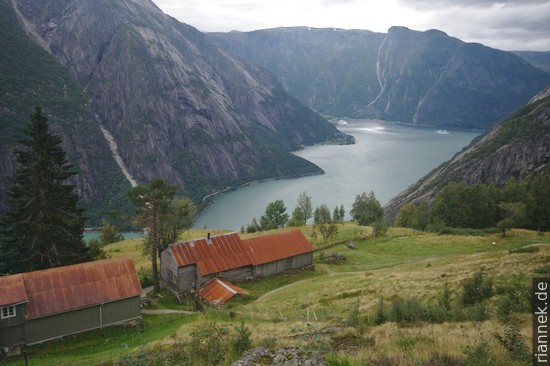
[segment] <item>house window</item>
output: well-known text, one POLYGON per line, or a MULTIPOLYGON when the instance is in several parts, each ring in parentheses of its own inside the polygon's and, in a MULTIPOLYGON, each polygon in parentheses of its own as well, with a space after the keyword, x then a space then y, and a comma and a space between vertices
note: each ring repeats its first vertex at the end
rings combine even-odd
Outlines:
POLYGON ((16 310, 15 305, 11 305, 13 306, 9 306, 0 308, 1 310, 1 314, 0 314, 2 319, 6 318, 15 317, 16 315, 16 310))

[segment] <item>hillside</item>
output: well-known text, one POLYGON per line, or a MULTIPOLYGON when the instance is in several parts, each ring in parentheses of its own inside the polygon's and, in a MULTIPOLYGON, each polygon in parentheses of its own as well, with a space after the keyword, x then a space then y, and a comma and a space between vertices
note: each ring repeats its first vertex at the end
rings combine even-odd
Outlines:
POLYGON ((513 53, 523 58, 534 66, 539 68, 546 72, 550 72, 550 51, 545 52, 527 51, 514 51, 513 53))
MULTIPOLYGON (((274 78, 257 67, 235 59, 194 28, 167 16, 148 0, 118 1, 16 1, 2 0, 3 15, 12 23, 4 23, 10 32, 18 32, 16 22, 35 43, 50 54, 47 58, 57 70, 71 76, 72 86, 86 109, 86 118, 96 131, 95 135, 79 129, 74 132, 81 139, 92 139, 78 144, 78 151, 68 150, 73 160, 82 155, 113 162, 95 151, 99 146, 106 147, 106 141, 94 142, 100 127, 110 133, 129 176, 141 184, 157 176, 177 186, 179 192, 190 196, 199 203, 204 196, 221 189, 258 179, 289 177, 321 173, 319 168, 289 152, 321 141, 346 139, 332 125, 288 95, 274 78)), ((116 183, 109 174, 122 175, 115 166, 105 168, 104 173, 88 172, 96 161, 79 164, 80 169, 104 184, 116 183)), ((121 209, 116 205, 112 206, 97 194, 99 182, 86 187, 92 192, 85 199, 99 201, 110 209, 121 209)), ((21 48, 15 48, 11 56, 15 65, 26 60, 21 48)), ((41 69, 42 80, 49 80, 54 77, 49 70, 41 69)), ((3 161, 7 168, 2 179, 2 187, 13 166, 3 161)), ((18 99, 25 104, 34 102, 24 94, 18 99)), ((51 94, 58 97, 64 93, 61 88, 51 94)), ((6 153, 1 160, 14 160, 6 153)), ((47 113, 57 105, 45 107, 47 113)), ((33 81, 29 77, 28 91, 33 81)), ((61 134, 68 139, 64 130, 61 134)), ((16 76, 22 73, 14 70, 16 76)))
MULTIPOLYGON (((550 257, 548 236, 525 230, 512 230, 504 239, 499 235, 482 233, 466 236, 415 232, 400 228, 392 228, 386 237, 374 238, 370 228, 347 223, 342 225, 337 239, 345 242, 352 236, 357 249, 349 249, 343 243, 324 250, 346 255, 347 261, 339 264, 324 264, 315 252, 315 270, 272 277, 239 284, 251 294, 232 299, 219 310, 209 309, 193 314, 143 315, 143 329, 108 328, 26 348, 29 360, 33 365, 108 364, 118 360, 126 364, 139 360, 144 364, 163 364, 164 358, 171 355, 174 363, 192 333, 205 328, 210 331, 201 333, 206 339, 216 327, 223 327, 233 341, 236 337, 235 328, 243 322, 250 331, 251 347, 266 346, 274 348, 299 346, 303 350, 337 355, 340 359, 349 358, 348 365, 383 364, 415 365, 424 364, 464 364, 469 356, 471 364, 480 364, 482 358, 473 363, 471 357, 488 357, 494 364, 525 365, 495 340, 494 333, 504 334, 506 322, 501 321, 509 293, 520 299, 514 312, 520 325, 520 332, 526 344, 530 344, 532 319, 528 309, 528 295, 523 302, 518 294, 530 290, 532 276, 544 276, 550 257), (495 291, 490 297, 475 305, 461 307, 459 303, 466 283, 478 273, 483 267, 484 278, 492 280, 495 291), (437 314, 446 289, 454 318, 426 320, 422 314, 437 314), (401 310, 410 319, 399 321, 387 320, 377 324, 377 314, 381 304, 385 305, 388 316, 401 310)), ((137 244, 134 240, 108 245, 107 250, 113 257, 133 254, 138 272, 147 259, 136 254, 137 244)), ((164 294, 153 298, 151 309, 192 309, 194 301, 186 299, 180 305, 174 297, 164 294)), ((182 239, 204 236, 204 232, 187 232, 182 239)), ((227 352, 227 356, 233 361, 240 356, 227 352)), ((21 356, 6 363, 15 364, 22 361, 21 356)), ((312 227, 301 227, 308 237, 312 227)))
POLYGON ((23 137, 23 127, 30 122, 30 115, 35 106, 41 106, 45 111, 51 128, 55 133, 63 136, 63 146, 71 162, 79 172, 75 182, 80 196, 88 210, 88 215, 100 217, 106 213, 106 207, 115 207, 124 212, 128 209, 126 193, 130 186, 118 169, 94 116, 87 97, 74 77, 47 52, 27 38, 16 22, 14 13, 8 8, 4 2, 0 1, 0 50, 0 96, 0 195, 0 213, 6 209, 6 193, 9 186, 8 178, 15 169, 15 159, 13 151, 23 137))
POLYGON ((550 74, 538 69, 516 55, 476 44, 465 43, 436 30, 420 32, 401 27, 393 27, 385 34, 359 30, 301 28, 281 28, 247 32, 214 33, 208 35, 233 54, 268 69, 277 77, 288 92, 306 105, 323 114, 339 117, 360 118, 373 118, 442 127, 485 129, 526 103, 532 96, 550 83, 550 74))
POLYGON ((486 184, 494 184, 500 188, 511 178, 521 181, 529 177, 539 174, 548 174, 550 167, 549 163, 550 151, 550 87, 536 96, 525 106, 518 110, 491 129, 482 136, 476 139, 466 148, 451 159, 393 198, 384 207, 386 216, 393 219, 399 208, 410 202, 418 203, 425 200, 431 203, 439 191, 450 181, 464 181, 469 184, 481 183, 486 184))

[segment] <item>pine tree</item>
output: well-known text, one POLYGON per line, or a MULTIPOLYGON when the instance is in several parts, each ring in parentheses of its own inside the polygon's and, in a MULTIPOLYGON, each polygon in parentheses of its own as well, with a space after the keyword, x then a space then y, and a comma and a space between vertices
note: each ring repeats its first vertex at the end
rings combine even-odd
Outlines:
POLYGON ((3 232, 0 242, 0 255, 3 259, 2 273, 19 273, 78 263, 90 259, 83 238, 84 222, 83 209, 78 207, 79 198, 74 185, 66 183, 67 179, 76 174, 66 159, 66 154, 61 145, 62 138, 50 133, 47 119, 42 114, 41 109, 37 107, 31 115, 31 123, 24 128, 25 138, 20 142, 23 148, 15 151, 17 165, 16 170, 11 179, 11 186, 8 192, 8 210, 2 219, 3 232))
POLYGON ((174 196, 176 189, 175 185, 169 185, 159 178, 155 178, 150 182, 148 186, 138 186, 133 188, 129 193, 130 199, 137 209, 137 221, 147 228, 148 233, 147 238, 147 246, 150 251, 150 257, 152 265, 152 273, 154 288, 156 292, 160 292, 160 287, 158 271, 158 259, 161 242, 161 218, 169 209, 169 205, 174 196))

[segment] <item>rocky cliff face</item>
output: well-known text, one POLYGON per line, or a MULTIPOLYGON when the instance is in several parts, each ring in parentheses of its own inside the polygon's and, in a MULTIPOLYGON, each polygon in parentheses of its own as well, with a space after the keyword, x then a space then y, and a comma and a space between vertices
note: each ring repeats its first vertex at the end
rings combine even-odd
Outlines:
MULTIPOLYGON (((148 0, 113 1, 109 0, 5 0, 12 9, 25 32, 73 75, 88 97, 91 110, 97 118, 95 129, 103 128, 112 136, 122 161, 130 175, 141 184, 157 176, 178 186, 180 192, 190 195, 197 200, 218 189, 256 179, 301 175, 321 172, 319 168, 289 152, 308 144, 343 137, 332 125, 288 95, 274 78, 255 66, 236 60, 198 31, 167 16, 148 0)), ((83 144, 79 149, 89 152, 90 144, 83 144)))
POLYGON ((15 13, 4 2, 0 1, 0 78, 0 165, 0 213, 6 210, 6 196, 9 185, 8 179, 15 168, 15 158, 13 151, 24 136, 22 132, 24 126, 30 122, 30 114, 35 106, 42 106, 49 120, 50 128, 54 133, 63 136, 63 148, 68 154, 69 159, 79 173, 74 182, 77 186, 79 195, 86 204, 89 216, 100 216, 105 214, 107 206, 112 205, 123 211, 128 208, 126 194, 130 186, 118 170, 107 145, 100 131, 87 99, 74 77, 47 52, 30 40, 19 27, 15 18, 15 13))
POLYGON ((449 181, 464 181, 470 184, 482 183, 502 186, 511 178, 521 181, 535 174, 547 174, 550 170, 550 87, 535 97, 525 106, 497 125, 450 160, 392 199, 384 208, 387 216, 392 219, 403 205, 412 202, 418 203, 424 200, 432 203, 438 193, 449 181))
POLYGON ((400 27, 391 27, 387 34, 373 33, 368 31, 300 28, 283 28, 244 33, 234 32, 225 34, 217 33, 209 35, 232 53, 265 67, 276 75, 289 93, 319 112, 339 117, 373 118, 444 127, 485 129, 527 102, 529 98, 550 83, 550 74, 536 68, 514 54, 493 49, 477 44, 468 44, 436 30, 419 32, 400 27))

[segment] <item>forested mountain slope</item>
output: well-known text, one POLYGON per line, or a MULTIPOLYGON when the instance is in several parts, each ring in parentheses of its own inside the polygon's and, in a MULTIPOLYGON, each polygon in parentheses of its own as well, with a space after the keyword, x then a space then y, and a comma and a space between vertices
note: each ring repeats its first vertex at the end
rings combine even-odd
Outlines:
POLYGON ((472 142, 469 146, 416 183, 392 199, 385 207, 387 217, 394 217, 399 208, 410 202, 418 203, 424 200, 432 202, 437 194, 450 181, 463 181, 469 184, 481 183, 486 184, 494 184, 500 188, 511 178, 521 181, 533 176, 550 173, 550 87, 537 95, 527 104, 512 114, 482 136, 472 142))

